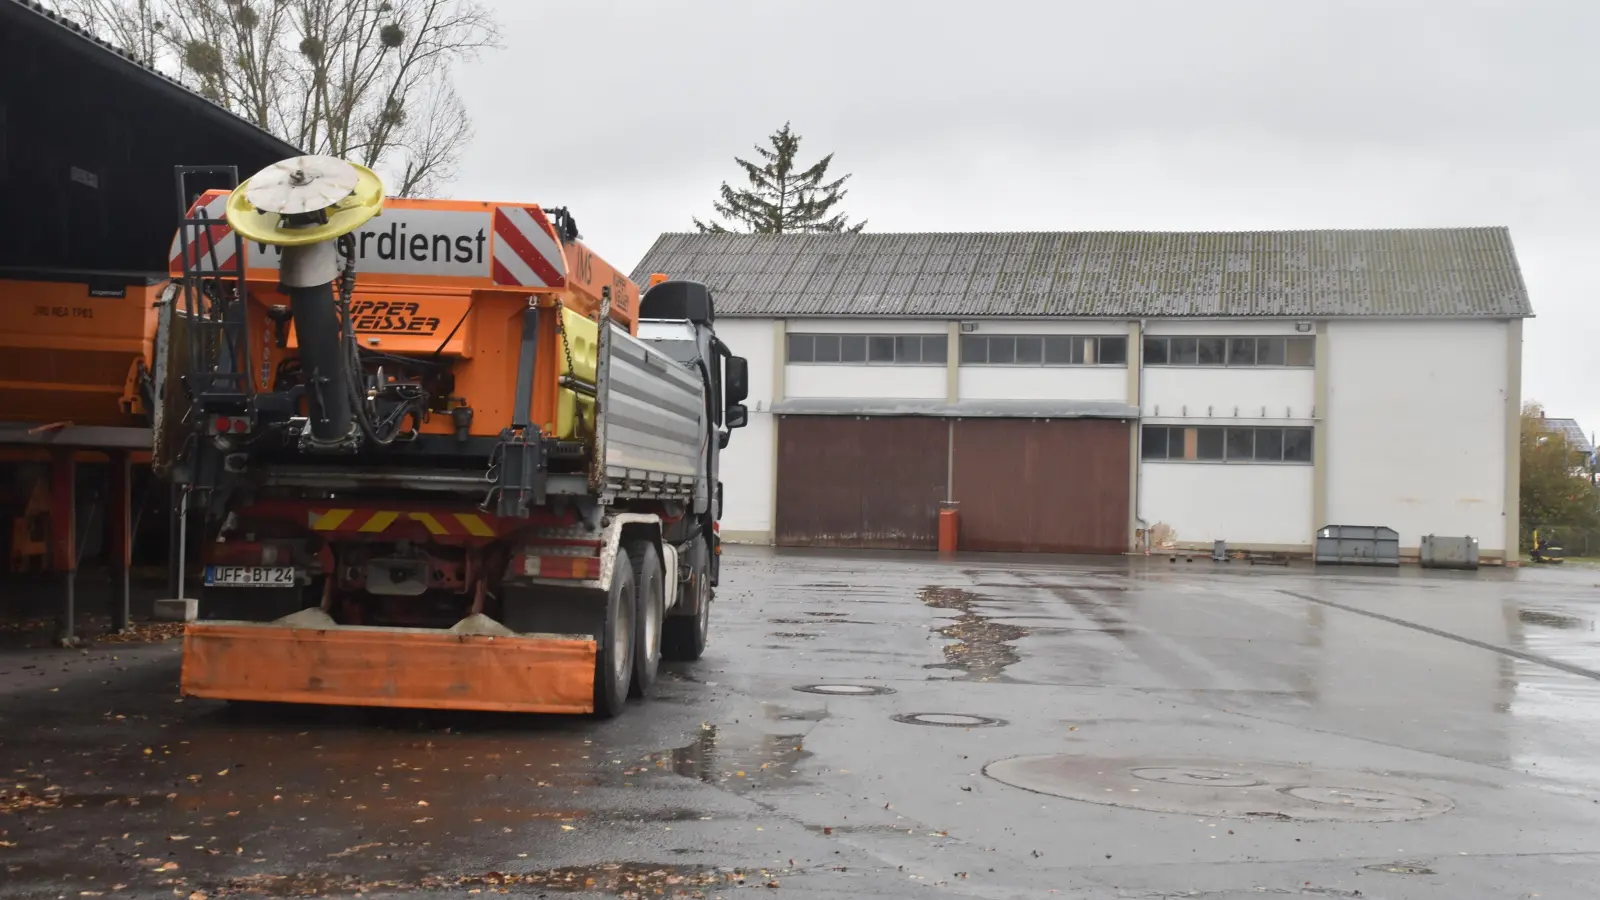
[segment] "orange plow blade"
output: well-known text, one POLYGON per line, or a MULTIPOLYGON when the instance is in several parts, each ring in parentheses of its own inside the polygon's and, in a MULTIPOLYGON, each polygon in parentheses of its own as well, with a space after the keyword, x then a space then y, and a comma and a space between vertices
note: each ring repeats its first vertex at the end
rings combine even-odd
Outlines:
POLYGON ((473 635, 418 629, 341 626, 324 629, 297 628, 276 624, 217 622, 188 624, 184 638, 181 684, 185 696, 246 701, 568 714, 592 713, 596 643, 583 637, 473 635))

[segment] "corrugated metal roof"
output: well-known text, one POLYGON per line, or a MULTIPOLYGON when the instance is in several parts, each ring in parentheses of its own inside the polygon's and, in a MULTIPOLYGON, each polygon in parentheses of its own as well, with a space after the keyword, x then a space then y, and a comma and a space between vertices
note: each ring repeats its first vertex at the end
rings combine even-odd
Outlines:
POLYGON ((125 50, 96 36, 80 24, 35 0, 0 0, 0 8, 7 8, 27 16, 18 20, 26 22, 30 18, 57 26, 61 32, 82 40, 86 46, 102 51, 119 63, 126 65, 128 73, 145 77, 165 89, 175 92, 221 123, 252 132, 254 136, 279 147, 284 157, 298 156, 302 151, 286 141, 198 93, 187 86, 138 60, 125 50))
POLYGON ((1210 232, 878 233, 830 235, 663 234, 634 270, 634 281, 644 282, 652 272, 704 282, 715 291, 719 316, 915 316, 1212 317, 1253 316, 1358 317, 1527 317, 1533 313, 1507 228, 1483 228, 1210 232))

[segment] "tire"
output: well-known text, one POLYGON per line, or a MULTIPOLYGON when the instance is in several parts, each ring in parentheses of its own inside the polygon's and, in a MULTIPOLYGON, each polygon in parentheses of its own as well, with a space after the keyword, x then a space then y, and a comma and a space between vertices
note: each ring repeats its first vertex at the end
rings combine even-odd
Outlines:
POLYGON ((712 590, 710 582, 709 555, 703 538, 699 538, 690 551, 690 582, 682 589, 690 591, 698 601, 695 605, 696 611, 693 615, 669 617, 664 623, 662 645, 662 652, 665 658, 674 661, 693 661, 701 659, 708 641, 710 608, 712 600, 712 590))
POLYGON ((624 709, 632 680, 633 666, 634 621, 636 608, 634 571, 626 549, 619 549, 611 585, 604 608, 595 615, 599 621, 596 629, 597 649, 595 662, 593 707, 596 716, 608 719, 619 715, 624 709))
POLYGON ((662 630, 665 608, 664 573, 658 550, 652 541, 637 541, 629 546, 629 556, 632 561, 637 603, 634 620, 633 663, 633 675, 629 694, 636 698, 647 698, 653 692, 657 679, 661 654, 662 630))

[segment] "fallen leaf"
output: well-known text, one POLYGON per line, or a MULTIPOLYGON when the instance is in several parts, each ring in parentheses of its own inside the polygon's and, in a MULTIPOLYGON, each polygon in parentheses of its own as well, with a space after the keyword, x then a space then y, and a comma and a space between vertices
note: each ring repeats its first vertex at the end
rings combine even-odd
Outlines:
POLYGON ((221 770, 216 773, 219 776, 224 776, 228 774, 230 770, 229 768, 224 768, 226 769, 221 770))
POLYGON ((181 841, 190 839, 188 835, 169 835, 168 840, 171 841, 181 841))
POLYGON ((430 804, 424 800, 420 800, 416 802, 418 806, 426 807, 430 804))
POLYGON ((175 862, 171 862, 169 861, 158 867, 156 871, 171 871, 179 869, 179 865, 175 862))
POLYGON ((561 829, 564 831, 571 831, 575 830, 575 827, 570 825, 560 825, 561 829))

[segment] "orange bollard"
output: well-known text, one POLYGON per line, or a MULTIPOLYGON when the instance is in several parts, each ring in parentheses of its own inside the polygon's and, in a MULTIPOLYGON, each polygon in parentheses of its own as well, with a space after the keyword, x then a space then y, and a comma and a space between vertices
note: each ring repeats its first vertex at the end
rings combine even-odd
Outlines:
POLYGON ((940 553, 953 553, 957 550, 958 540, 958 510, 954 508, 944 508, 939 511, 938 536, 938 547, 940 553))

